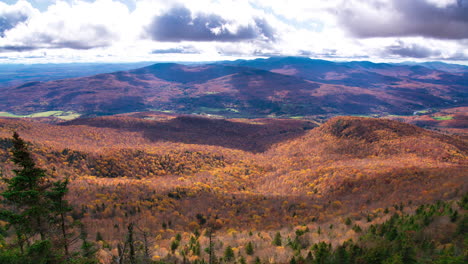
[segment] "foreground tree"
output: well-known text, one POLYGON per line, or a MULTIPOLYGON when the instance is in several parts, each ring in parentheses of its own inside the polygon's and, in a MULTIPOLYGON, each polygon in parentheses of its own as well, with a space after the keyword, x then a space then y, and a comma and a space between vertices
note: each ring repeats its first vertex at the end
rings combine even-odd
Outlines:
POLYGON ((17 239, 11 248, 19 248, 18 263, 66 263, 70 257, 70 239, 72 226, 67 221, 67 215, 72 209, 65 199, 68 189, 68 179, 52 181, 47 175, 45 169, 38 168, 24 140, 15 132, 13 136, 12 160, 17 168, 13 170, 14 176, 10 178, 2 176, 2 180, 7 184, 4 191, 0 193, 6 205, 5 209, 0 210, 0 220, 8 222, 7 229, 13 231, 17 239))
POLYGON ((47 239, 48 222, 49 210, 51 202, 46 195, 46 191, 50 188, 50 184, 46 176, 45 170, 37 167, 27 148, 26 144, 15 131, 13 138, 12 162, 19 168, 12 170, 15 176, 11 178, 2 177, 3 181, 8 185, 5 191, 1 193, 5 202, 10 208, 0 211, 0 218, 8 222, 10 227, 13 227, 17 237, 17 242, 23 254, 26 245, 30 246, 37 236, 43 241, 47 239))
POLYGON ((50 217, 50 223, 54 229, 58 231, 55 241, 58 246, 62 246, 64 251, 63 251, 66 258, 70 256, 69 248, 70 244, 70 240, 73 234, 72 232, 73 224, 67 221, 67 216, 73 209, 65 198, 65 196, 68 192, 68 179, 64 180, 60 180, 53 183, 51 188, 46 192, 46 196, 50 199, 50 210, 51 208, 50 217))

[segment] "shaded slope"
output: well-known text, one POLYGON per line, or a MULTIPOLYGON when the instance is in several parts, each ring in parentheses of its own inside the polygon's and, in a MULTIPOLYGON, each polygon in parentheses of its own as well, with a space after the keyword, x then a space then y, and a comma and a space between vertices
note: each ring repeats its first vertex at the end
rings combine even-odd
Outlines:
POLYGON ((159 63, 161 64, 156 64, 146 67, 129 71, 129 73, 137 75, 142 75, 146 76, 151 75, 159 79, 167 81, 186 84, 192 82, 196 83, 203 82, 223 76, 240 72, 246 69, 241 67, 212 64, 194 66, 190 66, 173 63, 159 63))
POLYGON ((200 117, 186 116, 180 116, 175 118, 168 118, 167 120, 157 121, 146 120, 129 117, 105 117, 85 119, 78 119, 60 124, 63 126, 70 126, 83 125, 93 127, 110 128, 135 132, 139 133, 144 137, 154 142, 160 141, 175 142, 190 144, 210 145, 238 149, 255 152, 263 152, 272 145, 279 142, 300 136, 306 131, 315 127, 313 123, 307 121, 271 119, 253 120, 246 122, 232 120, 216 119, 209 119, 200 117))
POLYGON ((236 111, 255 116, 265 116, 270 114, 283 115, 295 115, 302 114, 306 112, 325 113, 320 107, 318 98, 311 96, 311 93, 321 85, 310 82, 293 76, 289 76, 258 69, 246 69, 241 72, 210 80, 206 82, 197 84, 187 89, 188 96, 173 99, 173 102, 178 105, 180 110, 188 112, 197 111, 202 107, 211 108, 218 108, 221 114, 231 111, 236 111))

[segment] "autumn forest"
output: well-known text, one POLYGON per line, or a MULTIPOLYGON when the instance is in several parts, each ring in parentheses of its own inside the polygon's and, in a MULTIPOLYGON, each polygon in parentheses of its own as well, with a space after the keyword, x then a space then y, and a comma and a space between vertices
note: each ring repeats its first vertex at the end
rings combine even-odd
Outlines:
POLYGON ((46 241, 37 224, 27 227, 33 229, 18 237, 18 225, 2 216, 0 258, 4 263, 90 263, 465 263, 467 255, 467 164, 468 145, 464 136, 448 135, 387 119, 355 117, 335 117, 323 123, 309 120, 277 119, 217 119, 146 112, 135 115, 122 115, 81 119, 57 123, 43 122, 37 119, 0 118, 0 159, 4 181, 2 190, 3 210, 15 211, 16 206, 9 198, 14 178, 21 174, 17 155, 19 140, 23 142, 22 150, 28 153, 37 169, 43 172, 39 181, 47 190, 43 199, 62 206, 49 207, 48 217, 59 220, 50 225, 46 241))

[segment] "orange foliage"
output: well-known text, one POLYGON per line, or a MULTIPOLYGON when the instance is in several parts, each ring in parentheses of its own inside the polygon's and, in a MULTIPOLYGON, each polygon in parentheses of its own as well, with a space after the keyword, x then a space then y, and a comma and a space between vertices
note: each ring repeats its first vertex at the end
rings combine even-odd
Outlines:
MULTIPOLYGON (((72 178, 69 199, 75 207, 74 217, 82 220, 89 228, 91 233, 99 231, 108 240, 124 238, 126 223, 135 222, 165 238, 173 236, 176 230, 192 231, 207 227, 202 219, 215 218, 215 222, 224 229, 246 230, 276 229, 331 220, 351 212, 387 207, 403 200, 422 201, 453 198, 468 190, 467 167, 468 144, 461 139, 435 133, 412 126, 389 120, 343 117, 334 118, 319 128, 307 131, 300 127, 303 123, 250 120, 223 121, 229 128, 214 127, 218 132, 211 145, 200 143, 209 141, 209 127, 201 128, 197 120, 188 120, 163 117, 159 121, 122 117, 112 117, 85 121, 79 124, 56 125, 13 119, 0 119, 0 159, 5 175, 12 169, 8 152, 12 130, 16 131, 30 143, 38 163, 56 177, 68 176, 72 178), (156 129, 168 128, 163 138, 157 139, 156 129), (242 128, 257 133, 255 137, 234 130, 242 128), (257 151, 251 149, 261 136, 263 142, 257 151), (184 130, 192 127, 207 139, 184 130), (192 136, 198 144, 188 144, 192 136), (294 129, 288 130, 288 124, 295 124, 294 129), (163 126, 163 122, 172 122, 170 126, 163 126), (266 147, 266 152, 257 152, 266 147)), ((202 121, 202 123, 220 125, 217 121, 202 121)))

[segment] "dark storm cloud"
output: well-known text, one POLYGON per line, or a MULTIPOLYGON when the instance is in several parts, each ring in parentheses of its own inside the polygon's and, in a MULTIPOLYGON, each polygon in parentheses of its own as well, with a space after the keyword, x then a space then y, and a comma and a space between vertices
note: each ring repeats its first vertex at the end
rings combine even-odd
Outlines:
POLYGON ((385 53, 393 55, 397 55, 401 57, 416 58, 426 58, 435 56, 439 56, 441 55, 441 51, 434 50, 424 46, 416 44, 406 44, 400 41, 399 41, 397 45, 388 46, 385 50, 385 53))
POLYGON ((25 21, 29 18, 28 17, 27 15, 22 13, 18 10, 17 11, 5 13, 0 13, 0 37, 4 37, 6 31, 11 29, 13 28, 20 23, 25 21))
POLYGON ((9 45, 7 46, 0 46, 0 52, 18 52, 29 51, 37 49, 37 47, 29 46, 13 46, 9 45))
POLYGON ((239 27, 236 32, 231 32, 226 26, 233 22, 227 20, 216 14, 204 14, 200 13, 193 16, 190 10, 184 7, 178 7, 170 9, 167 13, 160 16, 155 17, 151 25, 147 28, 147 32, 153 40, 169 42, 192 41, 209 41, 232 42, 257 39, 274 40, 274 31, 270 25, 264 20, 259 18, 254 20, 254 24, 239 27))
POLYGON ((464 39, 468 38, 468 0, 458 0, 456 4, 449 5, 445 7, 439 7, 425 0, 394 0, 384 3, 374 0, 364 0, 368 5, 364 7, 360 5, 352 5, 344 7, 343 10, 338 12, 339 19, 342 25, 355 36, 364 38, 373 37, 417 36, 428 37, 442 39, 464 39), (365 9, 372 8, 376 15, 369 16, 365 9), (386 12, 393 10, 392 16, 386 12), (389 8, 393 6, 394 10, 389 8), (389 3, 394 5, 387 5, 389 3))

